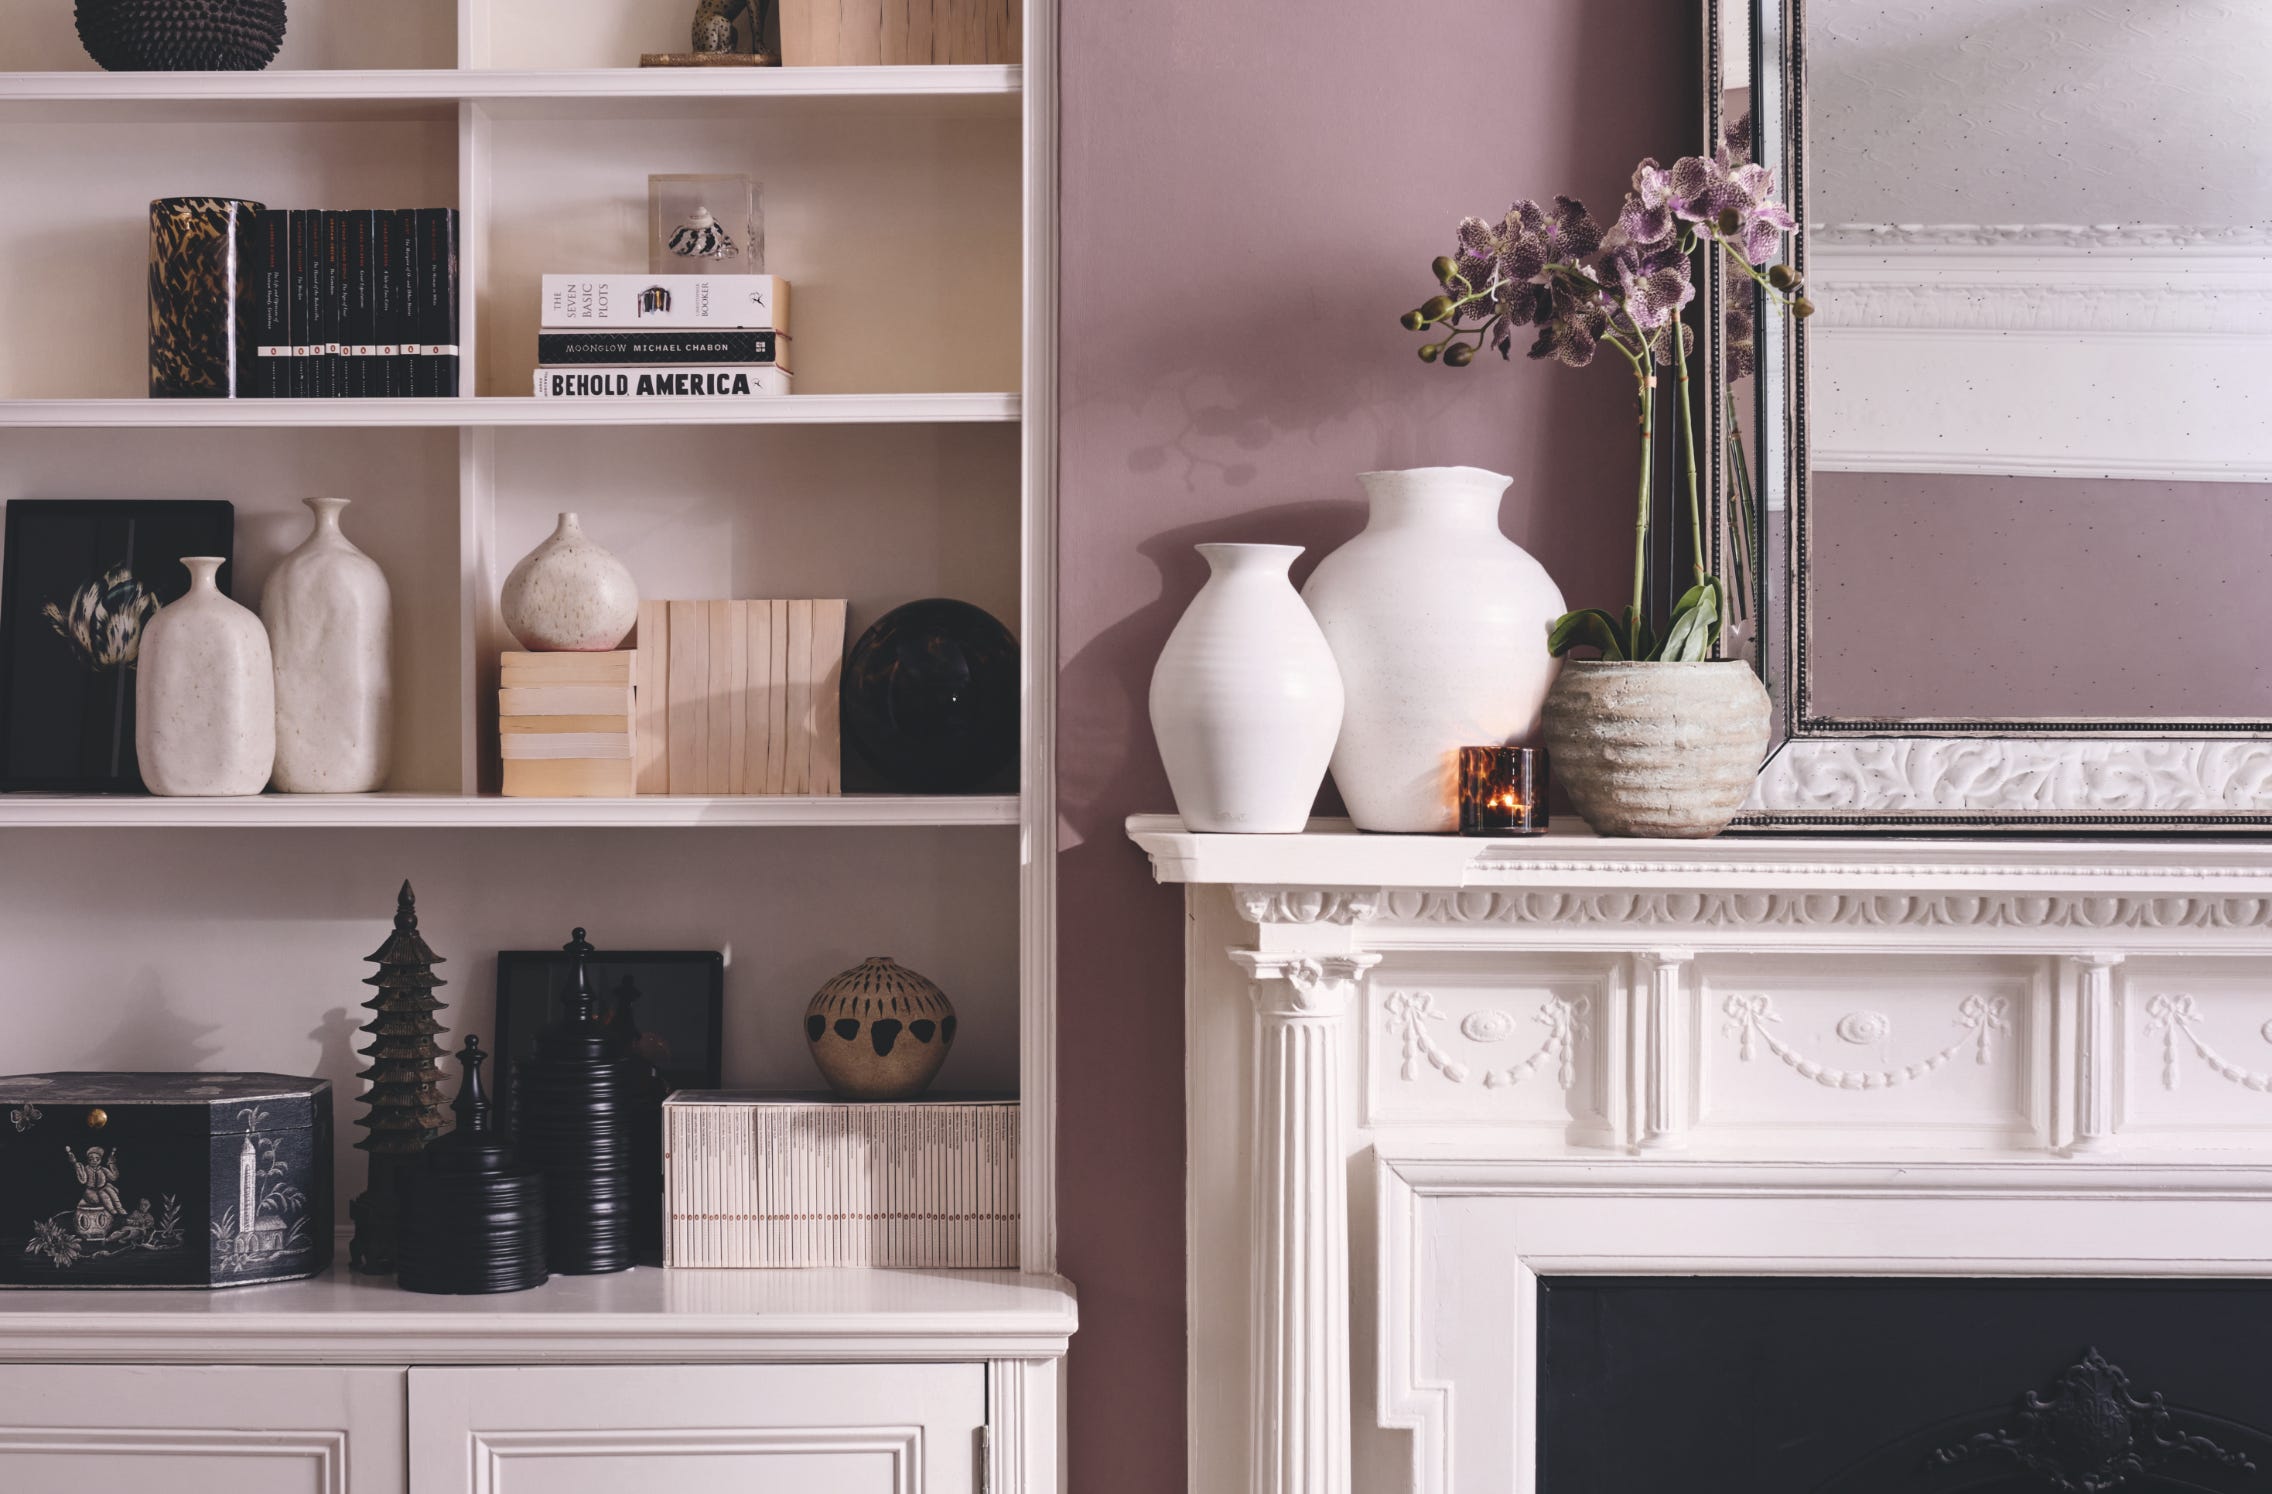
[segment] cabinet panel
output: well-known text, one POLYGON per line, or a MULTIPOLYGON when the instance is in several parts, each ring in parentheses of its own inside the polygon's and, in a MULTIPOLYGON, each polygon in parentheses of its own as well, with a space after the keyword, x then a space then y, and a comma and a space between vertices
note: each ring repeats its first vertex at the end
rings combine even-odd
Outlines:
POLYGON ((626 1489, 666 1488, 684 1494, 969 1494, 975 1487, 978 1429, 986 1419, 982 1365, 417 1369, 410 1374, 412 1494, 617 1494, 626 1489))
POLYGON ((397 1494, 404 1486, 405 1372, 399 1369, 139 1367, 133 1366, 0 1366, 0 1488, 11 1494, 87 1494, 91 1491, 161 1489, 167 1494, 397 1494))

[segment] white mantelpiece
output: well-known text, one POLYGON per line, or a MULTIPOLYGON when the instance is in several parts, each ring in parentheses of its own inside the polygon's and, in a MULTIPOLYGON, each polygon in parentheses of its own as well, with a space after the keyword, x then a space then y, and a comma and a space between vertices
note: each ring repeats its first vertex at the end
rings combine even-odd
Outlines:
POLYGON ((1299 836, 1189 835, 1169 816, 1129 822, 1161 880, 1186 884, 1191 1420, 1193 1494, 1532 1489, 1531 1283, 1541 1271, 1919 1274, 2270 1274, 2272 1261, 2272 845, 2209 841, 1735 839, 1701 842, 1364 836, 1328 821, 1299 836))

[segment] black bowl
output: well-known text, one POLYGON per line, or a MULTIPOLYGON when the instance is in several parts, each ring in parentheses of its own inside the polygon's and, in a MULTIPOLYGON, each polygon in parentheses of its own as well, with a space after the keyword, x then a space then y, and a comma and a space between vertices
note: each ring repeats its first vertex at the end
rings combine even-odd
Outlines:
POLYGON ((841 702, 842 735, 894 790, 925 793, 970 792, 984 787, 1016 761, 1019 736, 1019 663, 1017 642, 1000 622, 977 606, 937 597, 904 604, 877 621, 854 645, 844 669, 841 702))

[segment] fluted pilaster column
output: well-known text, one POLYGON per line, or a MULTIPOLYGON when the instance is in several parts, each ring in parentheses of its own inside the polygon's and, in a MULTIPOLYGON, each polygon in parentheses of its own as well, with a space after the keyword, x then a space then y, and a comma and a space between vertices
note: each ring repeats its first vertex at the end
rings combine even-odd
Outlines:
POLYGON ((1232 957, 1249 973, 1256 1016, 1256 1077, 1253 1125, 1254 1215, 1251 1235, 1254 1327, 1252 1494, 1349 1494, 1351 1484, 1348 1217, 1342 1103, 1341 1046, 1345 1012, 1366 971, 1380 959, 1375 954, 1285 955, 1235 950, 1232 957))
POLYGON ((2119 1058, 2115 1035, 2114 978, 2125 956, 2117 952, 2092 952, 2067 957, 2076 979, 2077 1086, 2072 1151, 2091 1151, 2105 1146, 2113 1136, 2119 1058))
POLYGON ((1637 1000, 1634 1031, 1638 1049, 1635 1067, 1639 1082, 1635 1098, 1633 1127, 1637 1146, 1644 1150, 1676 1150, 1687 1145, 1688 1105, 1686 1077, 1689 999, 1686 986, 1694 952, 1684 948, 1660 948, 1635 952, 1632 958, 1637 1000))

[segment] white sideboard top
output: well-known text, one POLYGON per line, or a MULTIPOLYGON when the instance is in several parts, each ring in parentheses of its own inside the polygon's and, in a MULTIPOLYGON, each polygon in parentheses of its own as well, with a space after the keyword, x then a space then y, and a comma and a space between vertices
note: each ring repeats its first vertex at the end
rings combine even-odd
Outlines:
POLYGON ((1318 888, 1508 889, 1591 888, 1736 888, 1822 891, 1974 888, 2004 892, 2216 892, 2227 896, 2272 895, 2272 841, 2168 838, 1855 838, 1735 836, 1701 840, 1603 838, 1579 826, 1506 839, 1360 833, 1343 819, 1316 819, 1298 836, 1189 833, 1175 815, 1138 815, 1127 819, 1128 835, 1150 856, 1159 882, 1318 888))
POLYGON ((927 1362, 1061 1357, 1078 1321, 1073 1287, 1060 1277, 1012 1272, 898 1269, 700 1270, 641 1268, 613 1275, 560 1277, 530 1292, 490 1296, 431 1296, 336 1268, 310 1281, 218 1290, 14 1291, 0 1294, 0 1362, 435 1364, 453 1363, 927 1362))

